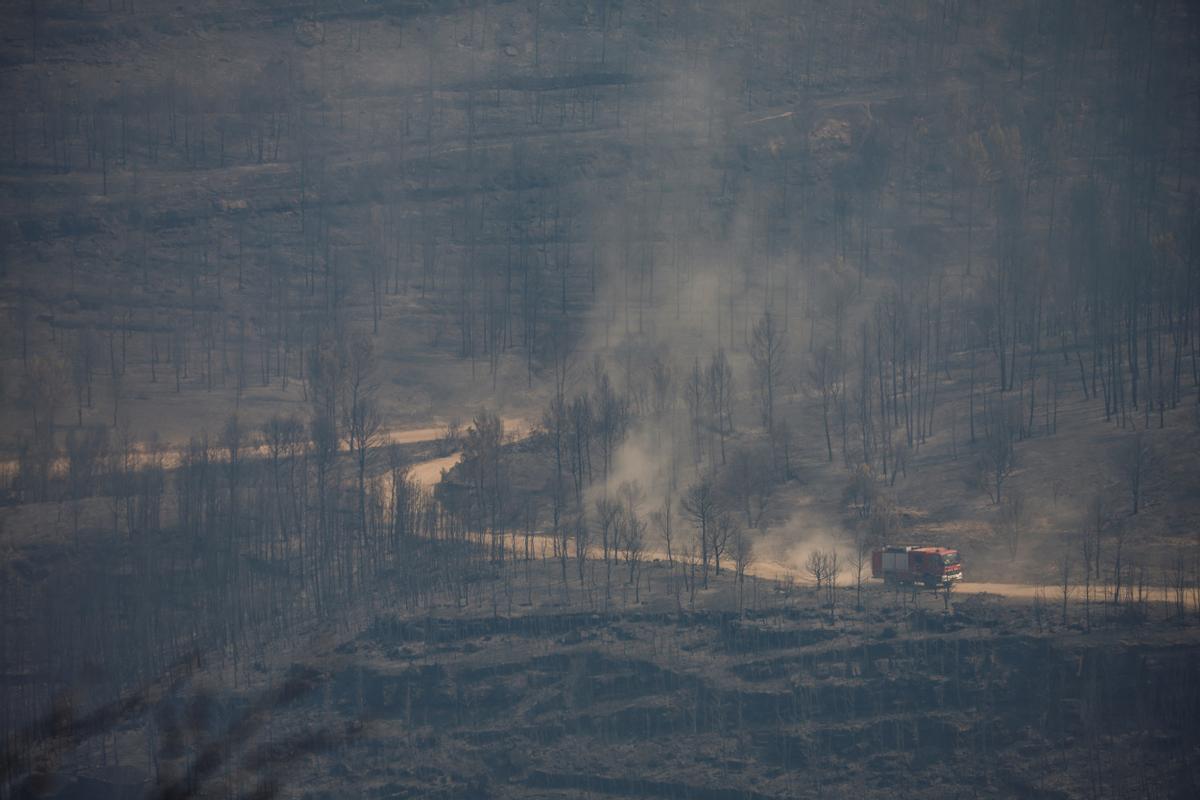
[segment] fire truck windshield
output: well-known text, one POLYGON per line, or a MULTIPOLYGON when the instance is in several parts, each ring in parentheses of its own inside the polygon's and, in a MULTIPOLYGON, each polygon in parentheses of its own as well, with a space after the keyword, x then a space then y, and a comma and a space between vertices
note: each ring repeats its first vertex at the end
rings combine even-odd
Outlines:
POLYGON ((956 554, 947 554, 943 557, 945 565, 953 565, 959 563, 959 556, 956 554))

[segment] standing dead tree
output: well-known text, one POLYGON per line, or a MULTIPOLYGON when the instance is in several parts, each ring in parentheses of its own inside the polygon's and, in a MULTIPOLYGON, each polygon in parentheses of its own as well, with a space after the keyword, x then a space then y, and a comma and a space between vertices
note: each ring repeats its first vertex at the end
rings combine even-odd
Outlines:
POLYGON ((664 545, 669 567, 674 568, 673 538, 672 501, 669 495, 664 501, 663 507, 659 510, 651 512, 650 521, 664 545))
POLYGON ((504 532, 507 471, 503 449, 504 433, 503 421, 494 413, 485 410, 475 417, 464 439, 463 460, 471 466, 472 503, 475 513, 476 529, 480 534, 491 533, 491 558, 502 562, 504 556, 504 532))
POLYGON ((718 349, 713 355, 706 373, 708 401, 713 425, 719 440, 721 461, 724 465, 726 458, 725 439, 733 433, 732 404, 733 406, 734 384, 733 373, 723 349, 718 349))
POLYGON ((811 577, 815 583, 818 596, 819 597, 821 593, 827 571, 827 554, 820 550, 814 549, 809 554, 805 562, 805 570, 811 577))
POLYGON ((761 449, 745 446, 734 450, 728 467, 722 478, 722 489, 730 505, 744 515, 746 527, 759 528, 767 511, 773 486, 770 454, 761 449))
POLYGON ((564 519, 567 502, 566 486, 564 480, 568 423, 568 409, 564 395, 560 390, 552 400, 547 410, 543 413, 542 426, 550 440, 554 455, 553 474, 550 483, 552 495, 552 530, 555 553, 559 558, 562 583, 565 591, 567 586, 567 570, 569 529, 564 523, 564 519))
POLYGON ((1132 514, 1137 515, 1140 509, 1145 481, 1154 464, 1154 451, 1150 440, 1142 430, 1127 435, 1117 453, 1119 468, 1125 479, 1129 490, 1132 507, 1132 514))
POLYGON ((850 565, 855 577, 855 595, 856 599, 855 610, 860 612, 863 608, 862 601, 862 589, 864 573, 867 565, 870 561, 871 546, 868 537, 860 530, 856 535, 850 558, 850 565))
POLYGON ((572 521, 571 528, 573 532, 574 546, 578 577, 581 589, 584 585, 587 559, 591 541, 590 534, 591 530, 584 512, 580 511, 572 521))
POLYGON ((598 371, 593 403, 596 440, 600 448, 603 481, 607 482, 616 450, 623 439, 630 422, 630 408, 628 399, 614 389, 607 372, 598 371))
POLYGON ((646 534, 647 524, 641 515, 639 509, 644 495, 636 482, 622 484, 619 491, 624 508, 624 512, 619 522, 621 529, 620 542, 623 548, 625 561, 629 571, 629 583, 633 584, 635 591, 635 604, 640 603, 640 584, 641 566, 646 550, 646 534))
POLYGON ((994 529, 1004 543, 1011 561, 1015 561, 1022 534, 1028 523, 1028 512, 1023 495, 1018 491, 1011 489, 1001 506, 1000 518, 994 529))
POLYGON ((37 357, 32 360, 29 368, 20 385, 20 402, 30 412, 34 440, 45 441, 53 435, 55 414, 62 399, 66 385, 62 363, 50 358, 37 357))
POLYGON ((349 348, 345 387, 346 397, 343 403, 343 431, 349 450, 354 458, 357 476, 358 526, 360 541, 360 574, 366 570, 369 547, 367 516, 367 490, 366 479, 368 454, 378 445, 382 421, 375 399, 377 387, 374 377, 376 366, 376 357, 370 340, 363 336, 354 339, 349 348))
POLYGON ((695 359, 686 379, 683 393, 687 408, 691 431, 694 461, 699 462, 703 456, 703 433, 705 414, 704 402, 705 392, 705 385, 704 372, 700 364, 699 359, 695 359))
POLYGON ((1021 410, 1017 405, 999 403, 992 405, 986 417, 986 429, 976 462, 980 484, 995 504, 1001 504, 1003 486, 1015 467, 1016 459, 1014 442, 1020 427, 1021 410))
POLYGON ((830 350, 827 346, 823 346, 816 353, 809 375, 810 380, 820 395, 825 438, 828 462, 832 463, 833 459, 830 420, 830 414, 832 407, 836 405, 840 391, 840 385, 837 379, 838 372, 834 357, 830 350))
POLYGON ((620 503, 608 497, 600 497, 595 502, 595 519, 596 529, 599 533, 605 570, 605 601, 604 608, 607 613, 611 599, 611 588, 612 568, 618 557, 620 543, 622 519, 624 510, 620 503))
POLYGON ((680 501, 681 511, 693 524, 699 532, 700 558, 704 588, 708 587, 708 572, 711 553, 711 538, 715 532, 716 520, 721 510, 721 504, 711 478, 705 476, 688 488, 680 501))
POLYGON ((739 617, 744 613, 744 594, 745 576, 748 569, 754 562, 753 543, 745 527, 740 525, 736 525, 733 532, 733 538, 731 546, 731 554, 734 561, 737 592, 737 602, 739 617))
POLYGON ((711 537, 711 549, 713 555, 716 575, 720 576, 721 557, 727 553, 736 533, 742 527, 734 515, 727 511, 722 511, 718 516, 711 537))
POLYGON ((777 390, 783 378, 786 344, 783 330, 771 313, 767 312, 755 326, 751 334, 749 350, 753 361, 762 422, 768 432, 775 431, 774 413, 777 390))
POLYGON ((829 608, 831 623, 834 618, 836 608, 837 590, 840 567, 840 555, 837 547, 833 546, 827 551, 816 549, 810 552, 805 562, 805 570, 814 579, 818 600, 829 608))
POLYGON ((837 602, 837 592, 840 569, 840 555, 838 550, 836 546, 830 548, 825 560, 826 578, 826 600, 830 613, 830 623, 834 620, 837 602))

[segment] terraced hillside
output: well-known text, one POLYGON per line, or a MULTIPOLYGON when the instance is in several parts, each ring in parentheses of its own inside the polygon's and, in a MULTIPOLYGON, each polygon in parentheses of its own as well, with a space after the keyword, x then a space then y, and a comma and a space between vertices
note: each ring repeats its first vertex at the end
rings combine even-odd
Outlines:
MULTIPOLYGON (((569 604, 523 606, 524 580, 555 579, 517 570, 501 583, 519 598, 481 595, 462 606, 378 615, 352 638, 325 635, 267 659, 243 688, 213 685, 221 670, 201 669, 153 704, 153 713, 126 719, 112 744, 125 743, 129 775, 156 774, 164 798, 179 790, 304 798, 363 797, 549 798, 553 797, 770 798, 840 796, 1095 797, 1191 797, 1198 784, 1196 717, 1200 714, 1195 631, 1151 621, 1088 635, 1073 613, 1063 626, 1058 610, 978 595, 956 602, 953 616, 930 602, 867 588, 863 612, 844 607, 833 624, 811 590, 761 582, 745 615, 721 610, 733 588, 728 577, 715 581, 694 611, 675 611, 665 564, 651 570, 647 603, 606 617, 569 604), (132 746, 144 736, 160 748, 151 761, 132 746)), ((84 737, 82 753, 99 744, 84 737)))

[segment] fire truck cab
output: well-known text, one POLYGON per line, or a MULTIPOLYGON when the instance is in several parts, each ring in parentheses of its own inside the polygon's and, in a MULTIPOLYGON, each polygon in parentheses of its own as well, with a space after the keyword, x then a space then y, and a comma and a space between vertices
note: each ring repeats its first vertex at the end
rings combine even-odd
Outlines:
POLYGON ((946 586, 962 579, 962 571, 958 550, 928 546, 886 546, 872 551, 872 576, 891 584, 920 585, 935 589, 946 586))

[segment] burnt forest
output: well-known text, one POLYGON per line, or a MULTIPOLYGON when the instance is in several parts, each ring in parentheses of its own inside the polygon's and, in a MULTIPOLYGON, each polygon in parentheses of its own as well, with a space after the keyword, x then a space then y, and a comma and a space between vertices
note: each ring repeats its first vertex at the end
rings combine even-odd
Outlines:
POLYGON ((1183 0, 0 0, 0 800, 333 800, 337 798, 762 800, 895 797, 1180 800, 1200 796, 1200 6, 1183 0))

